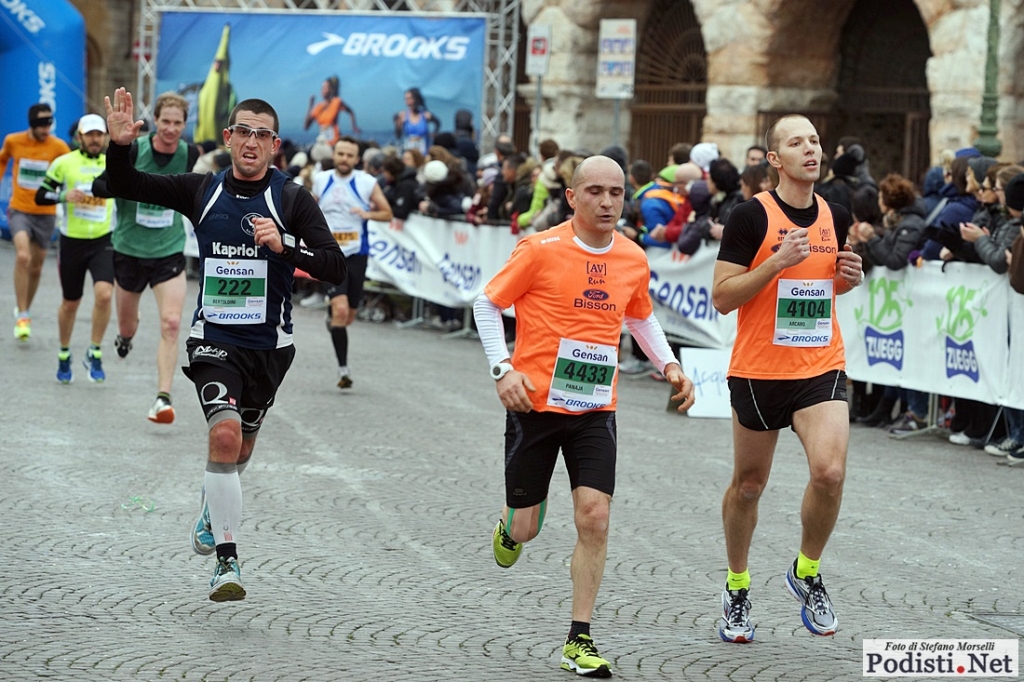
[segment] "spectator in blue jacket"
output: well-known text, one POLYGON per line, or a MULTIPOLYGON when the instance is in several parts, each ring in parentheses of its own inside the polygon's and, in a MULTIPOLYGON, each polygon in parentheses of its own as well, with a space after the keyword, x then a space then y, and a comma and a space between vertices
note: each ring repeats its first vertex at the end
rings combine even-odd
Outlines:
POLYGON ((971 172, 968 155, 961 155, 954 159, 951 169, 951 176, 948 184, 943 187, 941 194, 947 201, 938 215, 928 227, 927 231, 928 237, 920 255, 926 260, 938 260, 944 245, 951 243, 955 245, 960 241, 959 224, 970 222, 978 208, 978 201, 967 189, 967 174, 971 172))

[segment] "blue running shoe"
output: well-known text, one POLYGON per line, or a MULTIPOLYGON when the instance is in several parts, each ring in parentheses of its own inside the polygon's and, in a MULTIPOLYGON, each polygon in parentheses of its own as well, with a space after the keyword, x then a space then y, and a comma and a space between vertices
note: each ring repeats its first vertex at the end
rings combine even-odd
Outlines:
POLYGON ((72 383, 73 379, 71 364, 72 357, 69 352, 65 358, 58 354, 58 369, 56 373, 56 380, 62 384, 68 384, 72 383))
POLYGON ((211 588, 209 594, 209 599, 216 602, 243 600, 246 594, 240 580, 240 568, 236 558, 218 558, 213 577, 210 582, 211 588))
POLYGON ((86 357, 83 361, 83 364, 88 371, 89 380, 94 383, 104 382, 105 378, 105 374, 102 365, 102 351, 89 348, 86 352, 86 357))
POLYGON ((803 624, 812 634, 822 636, 834 635, 838 629, 838 619, 834 611, 832 603, 822 582, 821 576, 809 576, 801 579, 796 576, 796 560, 786 574, 786 587, 790 594, 796 599, 802 603, 801 616, 803 624))
POLYGON ((211 555, 216 549, 216 545, 212 530, 209 514, 209 510, 206 500, 204 487, 201 494, 201 501, 200 514, 194 524, 190 533, 190 541, 192 549, 196 554, 203 555, 211 555))

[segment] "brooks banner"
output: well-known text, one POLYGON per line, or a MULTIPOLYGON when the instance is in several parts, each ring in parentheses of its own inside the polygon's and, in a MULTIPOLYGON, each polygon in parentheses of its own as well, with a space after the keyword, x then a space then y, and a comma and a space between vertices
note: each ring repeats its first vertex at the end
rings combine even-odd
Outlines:
POLYGON ((452 307, 470 307, 486 284, 504 265, 516 244, 517 238, 507 227, 477 226, 467 223, 441 220, 414 214, 397 230, 394 224, 369 222, 370 257, 366 278, 392 284, 407 294, 441 305, 452 307))
MULTIPOLYGON (((190 12, 169 11, 162 13, 157 60, 157 92, 176 91, 191 101, 186 136, 197 142, 211 139, 219 143, 232 105, 246 98, 265 99, 278 111, 282 136, 300 144, 312 143, 321 133, 329 143, 336 134, 352 134, 384 144, 401 142, 395 132, 395 115, 407 110, 405 92, 417 88, 425 107, 441 122, 441 130, 453 130, 455 111, 467 108, 479 124, 482 99, 485 38, 485 18, 472 16, 436 18, 378 13, 362 15, 348 13, 190 12)), ((411 125, 405 135, 421 137, 422 129, 411 125)))

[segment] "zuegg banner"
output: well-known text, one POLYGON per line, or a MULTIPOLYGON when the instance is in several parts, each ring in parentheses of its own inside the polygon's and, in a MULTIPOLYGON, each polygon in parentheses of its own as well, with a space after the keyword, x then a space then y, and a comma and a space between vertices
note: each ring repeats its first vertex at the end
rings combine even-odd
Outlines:
POLYGON ((929 262, 922 267, 897 272, 875 267, 862 286, 837 299, 837 312, 847 352, 847 372, 851 378, 886 385, 893 385, 945 395, 1021 407, 1019 390, 1010 391, 1009 297, 1012 293, 1005 275, 999 275, 986 266, 974 264, 929 262))
POLYGON ((197 142, 211 139, 218 142, 233 104, 251 97, 267 100, 279 114, 282 136, 301 145, 311 143, 321 134, 329 141, 338 134, 376 140, 379 144, 402 143, 395 131, 395 116, 407 110, 406 91, 417 88, 425 107, 441 122, 440 130, 453 131, 456 110, 471 110, 476 127, 480 126, 485 45, 485 18, 473 15, 436 18, 378 13, 362 15, 348 13, 188 12, 167 11, 161 17, 157 63, 157 92, 176 91, 191 101, 185 136, 197 142))

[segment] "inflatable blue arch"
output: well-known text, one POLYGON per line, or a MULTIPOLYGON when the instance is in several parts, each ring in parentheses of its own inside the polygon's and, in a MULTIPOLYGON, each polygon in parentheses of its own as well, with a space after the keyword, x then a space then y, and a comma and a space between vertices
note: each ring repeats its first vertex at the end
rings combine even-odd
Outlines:
MULTIPOLYGON (((84 21, 77 9, 66 0, 0 0, 0 90, 3 94, 3 104, 0 108, 0 139, 10 133, 28 130, 27 111, 32 104, 43 102, 50 104, 55 116, 53 133, 69 142, 68 129, 85 111, 85 100, 86 34, 84 21)), ((6 214, 11 192, 11 166, 10 162, 0 184, 0 232, 5 239, 9 239, 6 214)))

